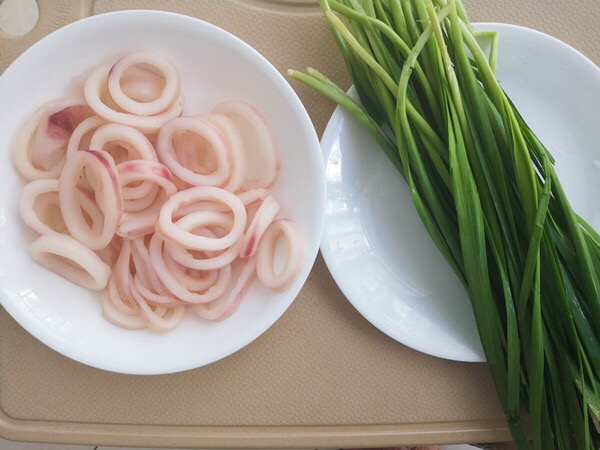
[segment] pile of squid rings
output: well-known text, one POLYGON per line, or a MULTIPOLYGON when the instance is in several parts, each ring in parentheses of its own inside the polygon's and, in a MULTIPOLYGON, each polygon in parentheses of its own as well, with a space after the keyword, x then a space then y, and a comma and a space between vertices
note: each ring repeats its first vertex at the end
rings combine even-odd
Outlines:
POLYGON ((25 123, 15 143, 14 164, 27 182, 21 193, 19 208, 22 219, 39 237, 29 245, 29 253, 36 262, 76 284, 100 292, 103 315, 111 322, 126 329, 149 328, 160 333, 174 329, 181 321, 188 305, 204 320, 219 321, 233 315, 255 278, 270 289, 284 290, 292 286, 303 266, 305 245, 302 229, 290 218, 277 218, 281 206, 269 190, 278 178, 280 167, 278 150, 267 121, 255 106, 243 100, 227 100, 217 105, 210 113, 183 116, 183 98, 178 70, 166 57, 150 52, 136 52, 94 69, 84 82, 82 96, 56 100, 44 105, 25 123), (284 262, 275 261, 278 248, 287 248, 284 262))

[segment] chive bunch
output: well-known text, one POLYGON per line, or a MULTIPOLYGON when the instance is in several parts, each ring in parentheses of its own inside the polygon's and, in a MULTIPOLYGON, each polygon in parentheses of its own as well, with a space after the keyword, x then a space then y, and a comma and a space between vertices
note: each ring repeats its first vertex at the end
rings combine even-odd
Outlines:
POLYGON ((468 292, 488 364, 517 449, 543 449, 594 450, 598 445, 597 421, 600 416, 600 238, 597 232, 573 211, 554 169, 554 160, 523 119, 495 78, 498 38, 495 33, 473 33, 462 0, 321 0, 321 6, 361 100, 359 104, 317 70, 289 71, 290 75, 341 104, 367 129, 409 185, 414 204, 427 231, 468 292), (491 46, 487 56, 475 38, 489 39, 491 46))

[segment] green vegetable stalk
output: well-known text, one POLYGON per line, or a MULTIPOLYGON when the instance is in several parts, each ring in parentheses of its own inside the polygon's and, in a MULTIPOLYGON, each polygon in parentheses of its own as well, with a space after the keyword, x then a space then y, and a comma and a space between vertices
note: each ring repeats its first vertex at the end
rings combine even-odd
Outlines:
POLYGON ((519 449, 567 449, 594 450, 600 444, 596 426, 600 414, 600 238, 597 232, 572 210, 553 167, 554 160, 523 119, 495 78, 498 37, 495 33, 473 33, 462 0, 321 0, 321 7, 346 64, 360 98, 359 104, 317 70, 289 71, 290 75, 341 104, 367 129, 410 187, 414 204, 429 234, 469 293, 483 347, 513 438, 519 449), (491 40, 489 56, 478 46, 477 37, 491 40))

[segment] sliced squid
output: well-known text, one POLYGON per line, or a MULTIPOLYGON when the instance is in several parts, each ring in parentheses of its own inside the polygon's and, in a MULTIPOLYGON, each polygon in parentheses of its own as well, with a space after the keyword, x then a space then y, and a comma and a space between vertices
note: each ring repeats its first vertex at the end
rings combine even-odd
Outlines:
POLYGON ((163 190, 160 194, 152 190, 145 196, 151 201, 145 200, 141 197, 133 198, 123 198, 123 216, 116 232, 121 236, 131 239, 155 232, 154 228, 162 206, 167 199, 177 192, 170 171, 160 163, 152 161, 135 160, 122 163, 117 168, 119 180, 124 197, 128 194, 127 187, 130 183, 140 181, 147 182, 163 190), (145 208, 141 210, 135 205, 144 201, 145 208))
POLYGON ((220 129, 210 121, 201 117, 179 117, 168 122, 161 129, 157 138, 157 150, 160 160, 180 179, 194 186, 224 186, 230 177, 231 171, 231 149, 230 142, 220 129), (176 143, 181 146, 186 142, 185 136, 189 141, 194 136, 199 137, 194 144, 177 153, 176 143), (202 165, 197 156, 212 157, 215 166, 214 170, 206 164, 202 165))
POLYGON ((103 101, 103 95, 106 93, 108 76, 111 66, 100 66, 93 71, 87 79, 84 88, 84 93, 86 101, 96 114, 108 122, 118 123, 131 126, 147 134, 158 132, 163 125, 170 120, 181 115, 183 108, 183 98, 181 94, 178 97, 166 110, 158 114, 145 116, 118 111, 107 102, 103 101))
POLYGON ((165 287, 176 297, 187 303, 194 304, 205 303, 213 301, 219 298, 224 292, 231 275, 231 266, 229 265, 220 268, 215 283, 202 292, 198 292, 192 291, 178 281, 172 273, 168 269, 164 261, 163 251, 163 244, 164 242, 158 234, 154 234, 151 239, 150 244, 150 258, 158 276, 165 287))
POLYGON ((243 189, 268 188, 274 184, 280 171, 280 163, 275 139, 265 118, 259 110, 251 103, 240 100, 228 100, 219 104, 213 109, 213 113, 224 115, 234 122, 242 134, 242 140, 247 162, 245 183, 243 189), (248 154, 252 148, 256 156, 248 154), (249 167, 252 161, 256 167, 249 167))
POLYGON ((268 195, 260 205, 254 214, 252 219, 241 241, 240 257, 244 258, 255 255, 257 250, 259 241, 265 232, 268 226, 272 223, 280 208, 279 204, 272 195, 268 195))
POLYGON ((93 116, 85 119, 75 128, 69 140, 67 147, 67 158, 71 156, 75 152, 81 150, 87 150, 91 148, 90 144, 91 142, 91 134, 97 129, 106 123, 102 119, 97 116, 93 116))
POLYGON ((58 183, 60 205, 66 227, 71 235, 80 242, 92 250, 99 250, 107 246, 113 238, 120 222, 123 210, 120 185, 118 180, 116 167, 112 158, 108 153, 101 151, 79 151, 69 158, 60 176, 58 183), (82 207, 81 197, 77 188, 80 177, 90 181, 96 203, 102 213, 102 225, 98 231, 97 221, 93 220, 91 226, 84 215, 82 207))
POLYGON ((217 321, 223 320, 232 315, 237 309, 250 286, 256 276, 256 269, 257 263, 256 258, 250 258, 243 264, 243 268, 233 284, 230 291, 217 300, 210 303, 198 305, 194 306, 194 311, 201 317, 206 320, 217 321))
MULTIPOLYGON (((239 239, 226 249, 220 252, 215 252, 205 251, 203 257, 196 257, 186 248, 176 244, 170 243, 165 244, 166 251, 172 258, 184 267, 197 270, 210 270, 219 269, 233 262, 239 255, 243 240, 239 239)), ((212 211, 203 211, 189 214, 177 221, 176 225, 185 231, 192 232, 200 228, 205 228, 204 233, 193 233, 214 238, 218 236, 214 233, 207 234, 206 230, 210 231, 212 227, 216 227, 222 230, 228 230, 232 228, 234 218, 229 214, 212 211)))
POLYGON ((265 286, 278 291, 285 290, 291 286, 298 276, 303 266, 305 254, 305 244, 302 229, 293 221, 289 219, 280 219, 273 222, 266 230, 258 246, 257 257, 257 274, 259 279, 265 286), (280 236, 286 239, 288 248, 286 261, 283 268, 279 273, 275 273, 275 252, 277 242, 280 236))
POLYGON ((15 165, 23 177, 28 181, 49 178, 58 178, 66 159, 68 141, 78 124, 91 114, 83 99, 77 98, 73 99, 61 99, 49 102, 40 108, 25 122, 18 135, 15 143, 13 157, 15 165))
POLYGON ((231 168, 229 178, 223 188, 232 192, 236 192, 241 190, 246 180, 246 169, 247 163, 242 140, 241 134, 233 121, 224 115, 214 114, 208 114, 199 116, 209 121, 219 128, 223 133, 228 141, 231 154, 231 168))
POLYGON ((198 292, 206 290, 215 283, 219 274, 218 270, 199 270, 186 267, 176 262, 171 256, 168 250, 168 244, 164 243, 166 251, 164 251, 162 256, 166 267, 171 274, 186 288, 189 290, 198 292))
MULTIPOLYGON (((33 231, 40 235, 51 234, 67 234, 68 232, 60 207, 59 192, 59 181, 52 179, 44 179, 40 180, 35 180, 26 185, 22 191, 19 203, 19 209, 21 217, 25 224, 30 227, 33 231)), ((101 212, 93 200, 85 193, 77 189, 73 194, 78 200, 81 208, 90 219, 94 225, 99 225, 102 220, 101 212)))
POLYGON ((66 99, 58 102, 47 107, 41 117, 33 137, 31 152, 32 161, 37 167, 48 168, 65 158, 65 150, 71 135, 79 124, 91 115, 91 110, 87 105, 83 99, 77 98, 75 99, 66 99))
POLYGON ((142 116, 155 115, 163 112, 173 103, 178 96, 180 91, 179 75, 174 65, 166 58, 159 54, 148 52, 136 52, 120 58, 110 69, 108 77, 108 90, 113 101, 126 112, 142 116), (128 90, 134 95, 127 95, 121 86, 122 79, 128 69, 138 66, 137 75, 137 84, 142 85, 145 89, 137 89, 134 81, 129 81, 128 90), (157 91, 156 87, 157 83, 161 87, 160 94, 155 98, 149 98, 148 91, 157 91), (142 65, 150 67, 145 70, 142 65), (146 100, 139 102, 136 98, 146 100))
POLYGON ((172 243, 196 250, 222 250, 234 244, 244 231, 247 218, 246 210, 241 200, 236 196, 228 191, 216 187, 204 186, 187 189, 177 193, 168 199, 163 205, 161 209, 157 226, 157 230, 161 235, 172 243), (228 207, 233 215, 233 223, 231 228, 225 236, 215 237, 200 236, 187 231, 173 222, 173 216, 177 209, 183 206, 202 201, 212 201, 222 203, 228 207))
POLYGON ((75 284, 100 292, 102 315, 114 325, 131 330, 147 329, 161 333, 175 329, 190 307, 202 320, 223 321, 236 312, 255 279, 271 289, 282 290, 292 285, 302 271, 305 248, 303 232, 293 220, 278 218, 281 206, 271 191, 281 169, 276 142, 266 119, 254 105, 242 100, 225 100, 211 111, 182 116, 184 103, 179 74, 169 59, 151 52, 135 52, 93 69, 83 84, 83 98, 60 99, 43 105, 26 121, 15 143, 14 164, 27 181, 19 200, 19 212, 24 223, 40 236, 28 247, 33 260, 75 284), (281 265, 281 253, 287 255, 281 265))
POLYGON ((69 236, 55 234, 41 236, 29 246, 29 251, 33 259, 38 263, 74 283, 86 288, 97 291, 104 289, 111 274, 111 269, 90 249, 69 236))
MULTIPOLYGON (((117 149, 122 147, 125 151, 123 156, 128 160, 137 160, 158 161, 154 148, 149 140, 143 133, 136 129, 127 125, 111 123, 98 127, 93 134, 89 146, 90 149, 99 150, 105 150, 110 153, 110 149, 106 148, 107 144, 114 143, 118 145, 117 149)), ((117 164, 125 161, 112 155, 117 164)))

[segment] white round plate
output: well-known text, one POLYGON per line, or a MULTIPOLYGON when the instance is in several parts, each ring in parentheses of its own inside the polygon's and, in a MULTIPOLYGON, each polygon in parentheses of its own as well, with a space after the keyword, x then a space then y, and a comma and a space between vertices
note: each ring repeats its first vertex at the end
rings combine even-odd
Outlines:
POLYGON ((5 309, 32 335, 58 352, 82 363, 106 370, 134 374, 163 374, 199 367, 223 358, 250 343, 271 326, 289 307, 306 280, 317 254, 323 225, 325 185, 319 142, 309 117, 297 96, 284 78, 266 59, 238 38, 214 26, 187 16, 157 11, 125 11, 91 17, 62 28, 31 47, 8 68, 0 78, 0 124, 0 178, 4 181, 0 196, 0 300, 5 309), (128 331, 117 328, 103 319, 98 295, 74 285, 32 262, 27 249, 34 236, 22 223, 17 212, 18 195, 24 184, 12 165, 12 143, 23 120, 45 102, 65 95, 93 66, 136 50, 151 50, 169 57, 179 70, 186 103, 184 114, 207 112, 220 101, 230 98, 242 98, 255 103, 267 118, 280 145, 281 174, 272 191, 281 204, 280 217, 291 217, 301 225, 307 240, 306 259, 300 276, 290 289, 280 293, 265 288, 257 282, 252 285, 238 311, 224 322, 212 323, 201 320, 190 311, 179 326, 171 333, 159 334, 148 331, 128 331))
MULTIPOLYGON (((324 153, 327 186, 326 215, 321 251, 334 278, 347 298, 368 321, 394 339, 416 350, 439 357, 462 361, 485 361, 471 306, 466 293, 426 232, 414 208, 407 186, 375 142, 349 114, 338 107, 330 120, 321 142, 324 153)), ((600 69, 578 52, 556 39, 542 33, 513 25, 485 23, 476 25, 476 29, 500 31, 498 79, 534 131, 555 157, 558 174, 575 210, 596 228, 600 230, 600 161, 600 135, 600 69)))

